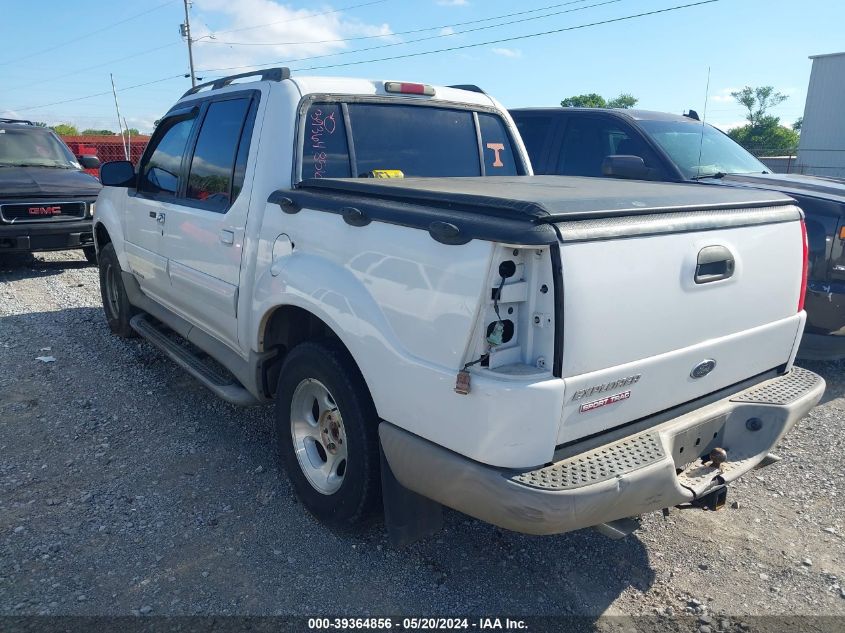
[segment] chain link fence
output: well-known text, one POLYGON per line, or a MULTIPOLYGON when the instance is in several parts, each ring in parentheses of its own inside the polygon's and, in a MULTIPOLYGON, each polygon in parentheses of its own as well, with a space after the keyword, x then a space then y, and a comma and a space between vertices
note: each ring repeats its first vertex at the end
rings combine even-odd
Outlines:
POLYGON ((822 149, 802 148, 799 154, 798 148, 789 149, 754 146, 744 147, 775 173, 787 174, 792 173, 841 178, 845 177, 845 149, 836 149, 828 148, 822 149))

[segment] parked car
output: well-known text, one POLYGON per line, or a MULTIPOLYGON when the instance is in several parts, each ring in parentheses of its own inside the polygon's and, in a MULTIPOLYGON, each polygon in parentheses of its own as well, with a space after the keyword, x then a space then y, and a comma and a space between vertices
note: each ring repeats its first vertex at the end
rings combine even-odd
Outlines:
POLYGON ((779 191, 795 199, 805 214, 809 245, 809 277, 806 300, 807 324, 798 354, 800 358, 830 360, 845 357, 845 192, 845 181, 792 174, 776 174, 720 130, 698 120, 698 114, 685 116, 638 110, 578 108, 527 108, 510 110, 528 150, 535 173, 624 178, 751 187, 779 191))
POLYGON ((89 261, 94 262, 96 257, 92 229, 92 218, 96 198, 101 188, 96 178, 84 173, 81 169, 96 167, 100 163, 95 156, 75 156, 51 129, 37 126, 26 120, 0 119, 0 252, 65 250, 81 248, 89 261))
POLYGON ((719 507, 728 483, 749 470, 771 463, 770 449, 822 396, 824 380, 791 364, 803 326, 803 221, 794 201, 778 193, 687 185, 530 176, 530 163, 511 119, 495 100, 478 91, 412 83, 324 77, 292 77, 284 68, 220 79, 188 91, 161 120, 136 171, 128 161, 103 164, 95 225, 105 317, 115 335, 145 337, 217 395, 238 405, 274 402, 281 457, 294 489, 310 512, 328 523, 354 524, 383 505, 393 542, 406 542, 437 528, 442 504, 511 530, 539 534, 596 526, 620 536, 632 528, 616 520, 680 504, 719 507), (225 375, 202 360, 205 353, 228 370, 225 375))

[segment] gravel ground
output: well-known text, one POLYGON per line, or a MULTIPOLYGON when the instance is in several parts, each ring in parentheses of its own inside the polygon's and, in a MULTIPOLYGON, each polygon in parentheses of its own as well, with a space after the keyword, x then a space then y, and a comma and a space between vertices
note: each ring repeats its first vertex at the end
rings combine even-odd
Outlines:
POLYGON ((110 335, 101 312, 97 271, 73 252, 0 258, 0 615, 225 615, 230 614, 387 615, 649 615, 669 625, 670 616, 689 615, 682 630, 738 630, 759 615, 845 615, 845 517, 840 506, 845 490, 844 363, 805 363, 829 382, 825 399, 778 447, 784 461, 748 476, 730 488, 727 509, 716 513, 692 510, 645 516, 640 532, 615 543, 591 530, 553 537, 532 537, 506 532, 448 510, 443 533, 401 551, 391 550, 379 523, 355 534, 336 533, 319 524, 300 507, 278 466, 269 409, 239 409, 218 400, 143 341, 123 341, 110 335))

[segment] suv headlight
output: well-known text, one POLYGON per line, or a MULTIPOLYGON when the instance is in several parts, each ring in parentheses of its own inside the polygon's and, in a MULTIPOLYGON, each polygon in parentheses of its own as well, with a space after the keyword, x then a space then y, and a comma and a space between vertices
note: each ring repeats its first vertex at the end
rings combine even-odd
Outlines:
POLYGON ((95 212, 95 206, 97 204, 93 202, 88 205, 88 213, 89 217, 93 217, 95 212))

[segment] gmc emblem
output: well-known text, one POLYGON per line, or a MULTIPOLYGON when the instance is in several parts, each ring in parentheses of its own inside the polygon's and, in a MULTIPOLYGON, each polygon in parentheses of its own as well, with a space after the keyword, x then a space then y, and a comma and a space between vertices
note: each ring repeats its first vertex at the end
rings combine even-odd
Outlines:
POLYGON ((44 207, 28 207, 28 214, 32 216, 44 216, 57 215, 61 214, 61 206, 48 206, 44 207))

